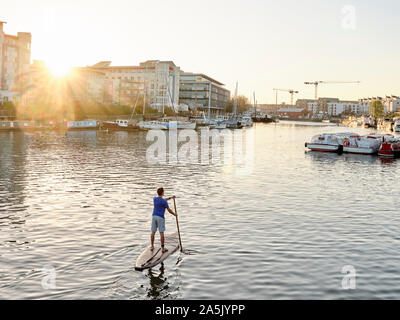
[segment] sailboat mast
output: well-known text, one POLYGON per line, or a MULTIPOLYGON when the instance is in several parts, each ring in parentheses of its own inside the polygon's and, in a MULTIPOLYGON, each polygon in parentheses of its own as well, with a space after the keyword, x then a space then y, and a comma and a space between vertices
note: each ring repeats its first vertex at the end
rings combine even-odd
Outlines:
POLYGON ((146 99, 146 85, 145 81, 143 82, 144 86, 144 94, 143 109, 143 115, 145 115, 146 99))
POLYGON ((209 96, 208 111, 208 117, 210 120, 210 116, 211 102, 211 94, 212 90, 211 88, 212 84, 210 80, 209 85, 209 96))
POLYGON ((236 84, 235 96, 234 101, 233 112, 235 116, 237 112, 237 102, 238 86, 238 81, 236 84))
POLYGON ((254 106, 254 114, 258 113, 257 112, 256 107, 257 109, 256 100, 255 92, 253 92, 254 106))

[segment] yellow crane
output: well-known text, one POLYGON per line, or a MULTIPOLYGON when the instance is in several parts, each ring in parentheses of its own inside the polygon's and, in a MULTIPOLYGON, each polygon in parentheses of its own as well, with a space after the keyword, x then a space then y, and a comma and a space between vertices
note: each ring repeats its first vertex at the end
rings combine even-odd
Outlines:
POLYGON ((315 81, 313 82, 304 82, 304 84, 309 85, 314 85, 315 87, 315 100, 318 100, 318 86, 321 84, 351 84, 360 83, 360 81, 315 81))
POLYGON ((291 105, 293 105, 294 94, 298 94, 300 92, 292 89, 274 89, 276 88, 272 89, 276 92, 276 106, 278 103, 278 91, 280 91, 289 92, 291 95, 291 105))

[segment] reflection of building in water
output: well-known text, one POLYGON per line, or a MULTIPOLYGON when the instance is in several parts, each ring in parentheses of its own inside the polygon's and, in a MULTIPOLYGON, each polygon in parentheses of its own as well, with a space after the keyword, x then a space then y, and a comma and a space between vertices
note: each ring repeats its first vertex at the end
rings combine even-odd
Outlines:
POLYGON ((26 163, 25 140, 24 133, 19 132, 0 133, 0 215, 4 210, 9 214, 13 211, 8 208, 21 207, 21 212, 25 209, 20 205, 23 204, 25 200, 24 190, 26 185, 26 177, 25 173, 26 163))

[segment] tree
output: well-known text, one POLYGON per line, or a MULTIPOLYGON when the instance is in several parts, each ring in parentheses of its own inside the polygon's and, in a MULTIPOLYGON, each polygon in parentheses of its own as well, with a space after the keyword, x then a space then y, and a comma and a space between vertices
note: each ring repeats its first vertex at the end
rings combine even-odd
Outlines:
POLYGON ((370 114, 377 118, 383 116, 384 111, 384 107, 381 101, 377 100, 373 100, 375 101, 371 102, 369 110, 370 114))
MULTIPOLYGON (((241 113, 249 109, 250 106, 250 102, 247 97, 246 97, 242 95, 238 95, 237 100, 237 113, 241 113)), ((228 113, 232 113, 233 111, 234 101, 234 97, 227 102, 227 104, 225 110, 228 113)))

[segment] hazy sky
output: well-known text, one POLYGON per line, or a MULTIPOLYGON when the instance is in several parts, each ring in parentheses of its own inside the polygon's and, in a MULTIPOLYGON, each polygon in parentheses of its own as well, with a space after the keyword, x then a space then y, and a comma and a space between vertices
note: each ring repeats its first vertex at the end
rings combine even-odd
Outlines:
MULTIPOLYGON (((0 20, 7 21, 4 32, 12 34, 22 31, 32 32, 32 59, 44 60, 54 67, 64 67, 93 64, 101 60, 112 60, 114 65, 134 65, 149 59, 172 60, 185 71, 204 73, 226 84, 228 89, 234 91, 235 83, 239 80, 239 92, 250 97, 255 90, 258 103, 275 103, 273 88, 286 88, 300 90, 299 98, 314 98, 314 87, 303 85, 304 81, 325 80, 361 80, 362 84, 320 85, 319 95, 349 99, 389 94, 400 94, 400 1, 396 0, 296 0, 196 0, 111 0, 17 0, 9 1, 1 0, 0 20)), ((282 92, 278 100, 290 102, 290 94, 282 92)))

